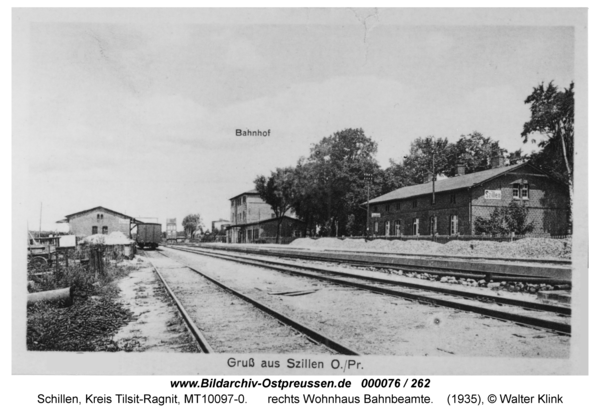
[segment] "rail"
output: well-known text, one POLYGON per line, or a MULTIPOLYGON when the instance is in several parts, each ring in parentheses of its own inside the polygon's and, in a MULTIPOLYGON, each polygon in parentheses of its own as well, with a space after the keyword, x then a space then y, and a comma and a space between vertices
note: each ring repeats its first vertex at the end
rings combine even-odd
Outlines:
POLYGON ((276 263, 263 259, 234 257, 230 255, 193 249, 173 248, 173 249, 261 267, 338 284, 418 301, 475 313, 495 318, 558 332, 564 334, 570 334, 571 330, 570 324, 521 314, 504 310, 493 309, 488 306, 476 305, 446 298, 433 297, 422 294, 403 291, 328 277, 322 274, 333 274, 350 278, 356 278, 373 283, 384 283, 419 290, 441 293, 445 295, 480 300, 487 303, 493 302, 501 306, 506 305, 524 309, 549 312, 558 315, 570 315, 570 308, 508 298, 501 298, 489 295, 436 287, 372 277, 365 277, 347 272, 316 268, 304 265, 276 263))

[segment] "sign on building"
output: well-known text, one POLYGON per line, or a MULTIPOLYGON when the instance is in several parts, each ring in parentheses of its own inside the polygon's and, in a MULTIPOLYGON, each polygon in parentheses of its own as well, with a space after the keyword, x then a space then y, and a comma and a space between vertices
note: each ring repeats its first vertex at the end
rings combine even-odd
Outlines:
POLYGON ((381 217, 381 214, 379 213, 372 213, 371 216, 373 218, 377 218, 381 217))
POLYGON ((501 200, 501 190, 485 190, 485 196, 484 194, 485 199, 501 200))

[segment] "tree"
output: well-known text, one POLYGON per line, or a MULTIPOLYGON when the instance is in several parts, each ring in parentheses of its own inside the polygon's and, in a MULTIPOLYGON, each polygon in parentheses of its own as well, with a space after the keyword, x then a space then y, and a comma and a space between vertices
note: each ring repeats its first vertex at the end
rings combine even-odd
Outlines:
POLYGON ((182 222, 182 225, 186 234, 188 238, 192 238, 192 236, 196 230, 200 229, 201 231, 203 224, 200 214, 190 214, 185 216, 182 222))
POLYGON ((270 205, 277 219, 277 232, 276 243, 279 243, 280 235, 280 228, 286 213, 291 209, 294 195, 294 169, 290 167, 285 168, 277 168, 277 170, 271 173, 271 177, 259 176, 254 180, 255 187, 263 201, 270 205))
POLYGON ((456 166, 460 163, 464 164, 466 174, 482 171, 492 168, 490 160, 499 152, 503 154, 507 152, 505 149, 501 148, 498 141, 494 141, 489 137, 485 137, 479 132, 475 131, 467 135, 462 135, 458 141, 448 146, 447 163, 446 167, 442 172, 449 177, 457 175, 456 166))
POLYGON ((447 138, 436 138, 432 136, 424 138, 416 138, 411 144, 409 155, 405 156, 402 162, 397 162, 390 158, 390 166, 383 173, 383 194, 406 186, 408 186, 424 183, 433 180, 433 175, 437 176, 444 173, 449 170, 449 144, 447 138))
POLYGON ((448 138, 436 138, 432 136, 424 138, 416 138, 411 144, 409 155, 404 157, 403 166, 407 174, 412 177, 412 181, 411 185, 427 182, 433 177, 445 172, 449 169, 448 158, 448 138))
POLYGON ((513 232, 518 235, 522 235, 533 231, 534 227, 534 223, 527 220, 528 214, 528 207, 513 200, 508 207, 503 207, 503 212, 505 219, 507 228, 509 232, 513 232))
POLYGON ((366 224, 366 212, 361 209, 361 204, 367 201, 367 187, 365 181, 365 174, 373 174, 370 197, 373 198, 380 194, 383 180, 383 172, 374 157, 377 150, 377 143, 365 135, 362 129, 346 129, 324 138, 318 143, 312 146, 310 156, 300 162, 297 168, 302 174, 305 186, 303 191, 297 191, 302 198, 296 200, 294 210, 301 218, 308 213, 314 226, 319 226, 321 235, 329 236, 334 235, 341 236, 349 234, 358 234, 363 232, 366 224), (350 219, 351 225, 347 225, 350 219))
POLYGON ((530 105, 531 119, 524 124, 521 135, 525 143, 530 139, 535 143, 537 139, 531 135, 538 133, 544 138, 539 140, 538 145, 541 149, 540 153, 532 154, 532 163, 536 164, 547 171, 551 172, 553 176, 563 180, 569 186, 570 204, 572 209, 574 187, 573 176, 574 130, 574 85, 572 81, 569 87, 561 91, 551 82, 546 86, 542 83, 534 88, 532 93, 526 98, 525 103, 530 105))

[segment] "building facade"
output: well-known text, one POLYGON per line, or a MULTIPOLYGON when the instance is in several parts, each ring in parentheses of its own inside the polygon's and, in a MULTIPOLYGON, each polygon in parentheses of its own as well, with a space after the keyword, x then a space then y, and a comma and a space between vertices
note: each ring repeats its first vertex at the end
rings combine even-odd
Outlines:
MULTIPOLYGON (((236 243, 275 242, 277 234, 277 219, 270 205, 263 201, 257 190, 251 190, 240 194, 230 199, 230 222, 227 228, 227 243, 236 243)), ((281 226, 280 237, 290 238, 300 234, 302 225, 301 221, 296 219, 291 213, 286 213, 281 226)))
POLYGON ((262 200, 257 190, 251 190, 240 194, 230 199, 230 225, 239 225, 274 218, 275 214, 270 206, 262 200))
POLYGON ((72 234, 79 237, 86 237, 95 234, 109 234, 116 231, 121 232, 131 238, 131 230, 133 225, 141 222, 132 217, 126 215, 100 206, 94 208, 67 215, 64 220, 59 221, 59 223, 68 223, 72 234))
POLYGON ((489 218, 496 208, 506 207, 513 201, 528 208, 527 220, 533 223, 533 233, 555 235, 563 235, 569 233, 569 201, 568 188, 552 179, 548 175, 528 164, 504 166, 501 159, 496 168, 475 173, 460 175, 435 182, 435 202, 432 182, 401 188, 371 200, 369 204, 371 215, 369 222, 370 232, 375 236, 428 235, 475 235, 474 223, 477 217, 489 218))
MULTIPOLYGON (((227 237, 227 243, 275 243, 277 238, 277 234, 278 218, 273 218, 251 223, 228 226, 227 237)), ((304 223, 297 219, 291 217, 285 216, 282 221, 280 229, 280 242, 287 243, 293 239, 301 236, 304 223)))

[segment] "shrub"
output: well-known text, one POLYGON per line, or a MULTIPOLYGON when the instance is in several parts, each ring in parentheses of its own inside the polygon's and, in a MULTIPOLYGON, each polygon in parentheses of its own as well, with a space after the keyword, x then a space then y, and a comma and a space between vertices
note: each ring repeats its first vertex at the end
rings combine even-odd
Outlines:
POLYGON ((496 207, 488 219, 481 217, 477 217, 474 222, 475 232, 477 234, 506 235, 513 232, 517 235, 522 235, 533 231, 534 227, 533 221, 527 221, 528 213, 528 208, 525 204, 520 204, 513 200, 507 207, 496 207))

